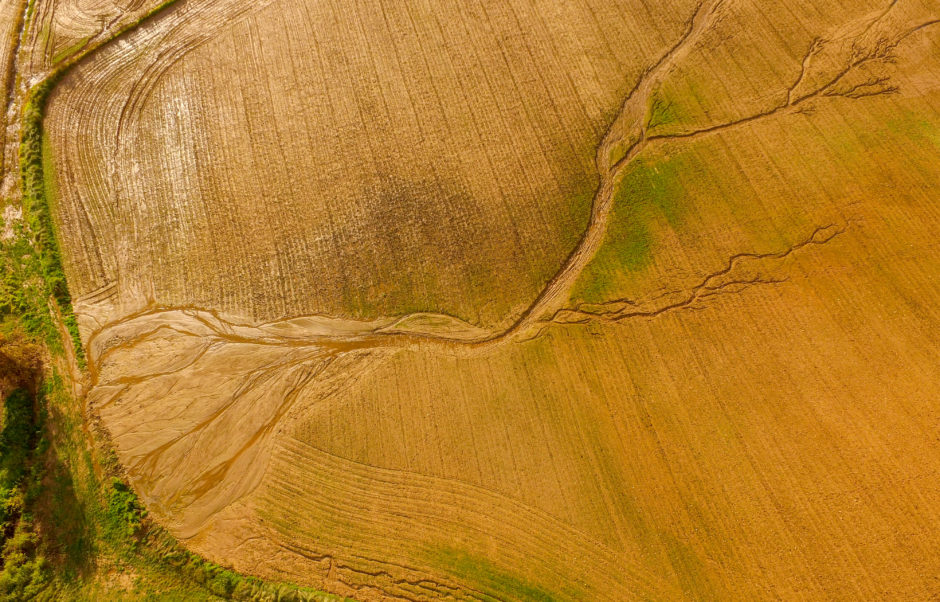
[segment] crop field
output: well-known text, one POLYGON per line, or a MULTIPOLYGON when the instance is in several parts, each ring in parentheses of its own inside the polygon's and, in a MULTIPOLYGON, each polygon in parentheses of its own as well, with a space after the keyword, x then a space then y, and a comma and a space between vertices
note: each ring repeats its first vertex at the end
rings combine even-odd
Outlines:
POLYGON ((81 55, 52 89, 42 120, 42 174, 85 358, 85 414, 106 432, 124 472, 152 516, 192 551, 242 573, 309 586, 360 600, 929 599, 940 597, 940 11, 936 0, 667 0, 351 0, 181 0, 143 21, 156 1, 37 1, 34 8, 0 6, 0 29, 33 50, 2 57, 6 89, 16 91, 15 73, 43 75, 81 55))

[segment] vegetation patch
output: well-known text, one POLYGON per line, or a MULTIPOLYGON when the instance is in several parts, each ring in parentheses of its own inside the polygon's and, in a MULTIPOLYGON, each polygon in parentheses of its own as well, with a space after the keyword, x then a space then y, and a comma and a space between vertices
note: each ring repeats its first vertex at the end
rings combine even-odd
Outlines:
POLYGON ((652 130, 662 126, 673 124, 681 120, 681 116, 679 110, 674 102, 664 98, 660 95, 654 95, 648 118, 648 128, 652 130))
POLYGON ((680 228, 683 219, 685 191, 683 179, 698 169, 694 155, 683 153, 660 160, 640 157, 630 166, 620 182, 614 197, 614 205, 604 243, 593 260, 585 269, 574 288, 572 298, 579 302, 600 303, 615 298, 629 280, 649 266, 653 257, 657 231, 662 227, 680 228))
POLYGON ((560 597, 539 586, 519 577, 508 574, 485 558, 455 548, 446 548, 439 551, 435 557, 436 564, 456 577, 470 581, 481 590, 494 592, 493 600, 504 599, 505 597, 522 602, 553 602, 560 597))
MULTIPOLYGON (((21 187, 28 237, 29 249, 27 253, 33 261, 25 273, 39 275, 42 279, 42 285, 36 282, 30 283, 41 296, 54 299, 61 311, 65 325, 69 331, 80 365, 84 366, 84 356, 76 322, 72 309, 53 218, 53 205, 49 193, 54 191, 54 185, 46 180, 53 175, 47 171, 47 163, 43 151, 43 134, 42 119, 46 102, 51 91, 64 74, 66 69, 60 69, 32 89, 25 104, 22 125, 22 135, 19 152, 21 187)), ((49 311, 32 299, 32 321, 27 325, 31 331, 43 330, 47 339, 55 337, 49 311)))
POLYGON ((667 135, 695 123, 700 122, 708 117, 700 110, 708 96, 694 80, 685 79, 681 83, 671 80, 666 82, 653 94, 647 118, 647 127, 650 132, 657 135, 667 135))
POLYGON ((30 509, 39 491, 38 485, 41 468, 34 460, 38 452, 40 439, 39 418, 33 395, 25 389, 19 387, 4 399, 2 431, 0 429, 0 551, 2 566, 0 573, 0 600, 23 600, 40 598, 46 591, 51 581, 50 567, 39 547, 39 541, 30 509))
POLYGON ((59 63, 78 53, 91 41, 91 37, 84 37, 65 47, 56 52, 52 58, 53 65, 59 63))

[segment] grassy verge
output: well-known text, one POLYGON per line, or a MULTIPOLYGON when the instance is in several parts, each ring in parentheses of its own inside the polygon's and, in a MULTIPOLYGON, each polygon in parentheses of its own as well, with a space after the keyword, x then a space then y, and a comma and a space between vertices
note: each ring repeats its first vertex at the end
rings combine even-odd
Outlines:
MULTIPOLYGON (((43 286, 34 285, 58 304, 81 365, 85 360, 65 276, 53 218, 53 206, 48 194, 51 187, 46 180, 47 175, 43 158, 43 138, 42 121, 44 108, 50 92, 65 73, 56 72, 31 90, 24 108, 22 120, 22 136, 19 151, 20 181, 26 229, 32 257, 32 272, 41 277, 43 286)), ((42 329, 48 338, 55 335, 48 312, 40 309, 30 322, 32 330, 42 329), (44 322, 40 325, 32 320, 44 322)))

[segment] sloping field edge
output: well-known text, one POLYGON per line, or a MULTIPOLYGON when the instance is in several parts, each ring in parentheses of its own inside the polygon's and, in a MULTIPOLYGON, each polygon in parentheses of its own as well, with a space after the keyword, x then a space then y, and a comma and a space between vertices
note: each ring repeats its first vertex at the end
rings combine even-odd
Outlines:
MULTIPOLYGON (((55 301, 58 311, 50 304, 48 314, 51 321, 61 320, 66 327, 82 372, 86 370, 85 352, 80 337, 62 262, 62 254, 55 222, 53 200, 48 195, 46 158, 43 152, 43 121, 48 100, 57 85, 74 68, 102 48, 164 13, 173 6, 179 4, 179 0, 166 0, 137 19, 123 26, 112 35, 94 46, 83 48, 62 63, 28 90, 22 113, 22 132, 19 147, 19 166, 22 203, 32 245, 40 257, 41 275, 50 299, 55 301)), ((165 563, 174 567, 185 577, 202 585, 214 594, 229 599, 255 599, 259 596, 265 599, 335 601, 353 599, 313 589, 285 583, 270 583, 253 576, 245 576, 209 561, 184 547, 161 526, 151 523, 148 527, 148 543, 165 563)), ((108 434, 97 427, 95 437, 105 451, 113 449, 108 434)), ((136 495, 123 484, 124 478, 119 479, 110 474, 111 478, 118 482, 136 499, 136 495)))
POLYGON ((43 278, 50 296, 54 298, 60 309, 81 367, 85 368, 85 357, 64 272, 61 249, 53 216, 54 208, 47 192, 46 158, 43 154, 43 121, 48 100, 55 87, 73 68, 98 50, 152 19, 180 1, 167 0, 136 20, 125 25, 108 38, 65 59, 64 63, 56 68, 28 91, 22 114, 22 133, 19 148, 19 166, 23 208, 28 222, 33 244, 39 254, 43 278))

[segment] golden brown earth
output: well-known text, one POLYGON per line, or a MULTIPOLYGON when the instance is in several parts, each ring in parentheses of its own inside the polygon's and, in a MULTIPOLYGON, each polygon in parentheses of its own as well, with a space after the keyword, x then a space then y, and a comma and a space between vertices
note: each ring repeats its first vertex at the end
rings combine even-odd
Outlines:
MULTIPOLYGON (((130 478, 154 515, 193 549, 241 571, 309 584, 363 599, 929 599, 940 596, 940 251, 935 234, 940 223, 940 5, 932 0, 673 1, 183 0, 161 16, 95 53, 58 86, 46 116, 50 166, 55 167, 58 227, 93 378, 88 404, 109 431, 130 478)), ((71 17, 63 40, 98 34, 92 22, 71 17)))

